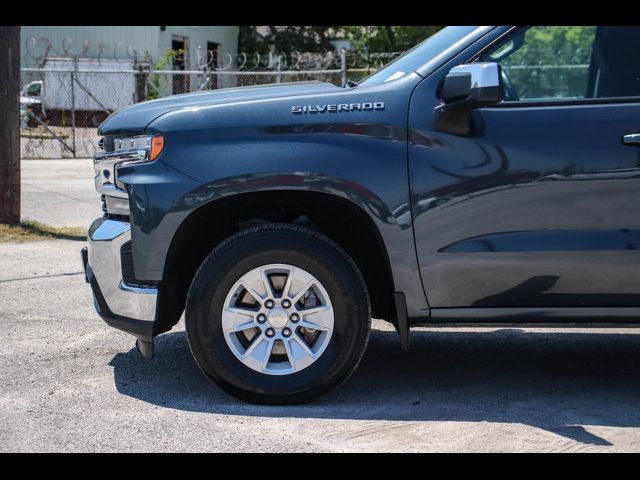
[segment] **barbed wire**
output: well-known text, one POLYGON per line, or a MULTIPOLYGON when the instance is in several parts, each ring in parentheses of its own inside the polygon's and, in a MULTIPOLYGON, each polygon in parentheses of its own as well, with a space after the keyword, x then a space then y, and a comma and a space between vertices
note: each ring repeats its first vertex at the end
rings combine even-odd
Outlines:
MULTIPOLYGON (((227 70, 240 71, 287 70, 329 70, 341 67, 341 55, 339 50, 316 52, 301 51, 260 53, 256 52, 221 53, 214 50, 206 50, 199 44, 195 49, 195 62, 194 69, 221 71, 227 70)), ((64 38, 58 48, 46 37, 29 37, 25 41, 24 63, 30 66, 43 68, 47 60, 55 58, 80 59, 90 58, 99 61, 129 61, 135 66, 153 66, 163 58, 153 58, 150 49, 141 52, 131 46, 123 46, 121 42, 110 45, 100 42, 85 41, 77 45, 69 38, 64 38)), ((349 50, 344 53, 349 68, 366 68, 377 69, 401 54, 400 52, 368 53, 349 50)))

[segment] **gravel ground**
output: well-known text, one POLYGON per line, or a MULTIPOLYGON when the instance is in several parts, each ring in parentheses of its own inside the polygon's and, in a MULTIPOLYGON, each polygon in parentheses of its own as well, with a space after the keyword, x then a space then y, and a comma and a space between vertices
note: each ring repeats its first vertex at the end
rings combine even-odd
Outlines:
POLYGON ((528 451, 561 452, 598 451, 640 451, 640 368, 640 337, 634 330, 456 329, 419 329, 412 333, 412 350, 406 354, 399 352, 397 336, 385 323, 376 320, 367 352, 355 375, 335 393, 303 406, 269 407, 244 404, 230 397, 206 380, 192 360, 182 322, 171 332, 157 338, 156 358, 146 361, 135 350, 132 337, 106 326, 94 312, 90 291, 81 274, 79 250, 83 243, 55 240, 20 244, 0 244, 0 321, 4 327, 0 349, 0 451, 268 451, 528 451))
POLYGON ((64 227, 84 227, 88 228, 92 220, 102 215, 100 204, 100 198, 94 187, 94 171, 91 159, 60 159, 56 160, 22 160, 21 165, 22 189, 21 202, 23 219, 36 220, 53 226, 64 227))

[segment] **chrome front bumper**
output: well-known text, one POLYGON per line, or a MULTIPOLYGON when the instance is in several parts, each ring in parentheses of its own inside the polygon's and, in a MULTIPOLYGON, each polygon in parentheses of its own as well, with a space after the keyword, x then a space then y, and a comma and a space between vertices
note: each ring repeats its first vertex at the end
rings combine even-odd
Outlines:
POLYGON ((153 332, 153 323, 156 317, 156 311, 158 292, 156 288, 147 287, 143 288, 127 285, 123 280, 120 250, 123 245, 131 239, 130 223, 112 220, 105 218, 99 218, 94 221, 89 229, 87 253, 83 257, 87 278, 92 287, 97 311, 109 324, 130 332, 141 338, 150 336, 149 332, 153 332), (123 324, 130 327, 124 329, 123 324))

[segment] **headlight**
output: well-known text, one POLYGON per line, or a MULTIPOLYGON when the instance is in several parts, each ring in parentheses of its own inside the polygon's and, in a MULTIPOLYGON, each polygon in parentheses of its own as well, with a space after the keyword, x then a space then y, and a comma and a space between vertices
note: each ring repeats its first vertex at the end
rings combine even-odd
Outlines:
POLYGON ((137 136, 117 137, 110 141, 106 138, 102 138, 98 144, 99 150, 94 157, 95 181, 96 190, 105 196, 107 213, 128 214, 128 196, 124 184, 118 179, 118 167, 129 164, 155 161, 162 151, 164 146, 164 137, 160 135, 139 135, 137 136))
POLYGON ((109 153, 113 156, 122 156, 131 161, 153 161, 159 156, 163 149, 164 145, 164 137, 159 135, 151 136, 145 135, 141 136, 114 138, 113 142, 113 151, 109 153))
POLYGON ((121 152, 127 150, 147 149, 150 146, 151 138, 150 136, 138 136, 134 137, 118 138, 114 139, 114 152, 121 152))

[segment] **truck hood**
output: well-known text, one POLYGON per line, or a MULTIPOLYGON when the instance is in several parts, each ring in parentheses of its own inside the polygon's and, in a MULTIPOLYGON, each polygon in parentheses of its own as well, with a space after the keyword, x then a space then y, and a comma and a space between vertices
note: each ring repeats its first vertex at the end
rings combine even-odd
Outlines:
POLYGON ((177 110, 206 106, 232 103, 242 101, 292 97, 341 91, 342 89, 332 84, 318 81, 308 81, 232 88, 177 95, 139 103, 119 110, 110 115, 98 129, 98 135, 105 135, 123 133, 142 133, 149 124, 163 114, 177 110))

